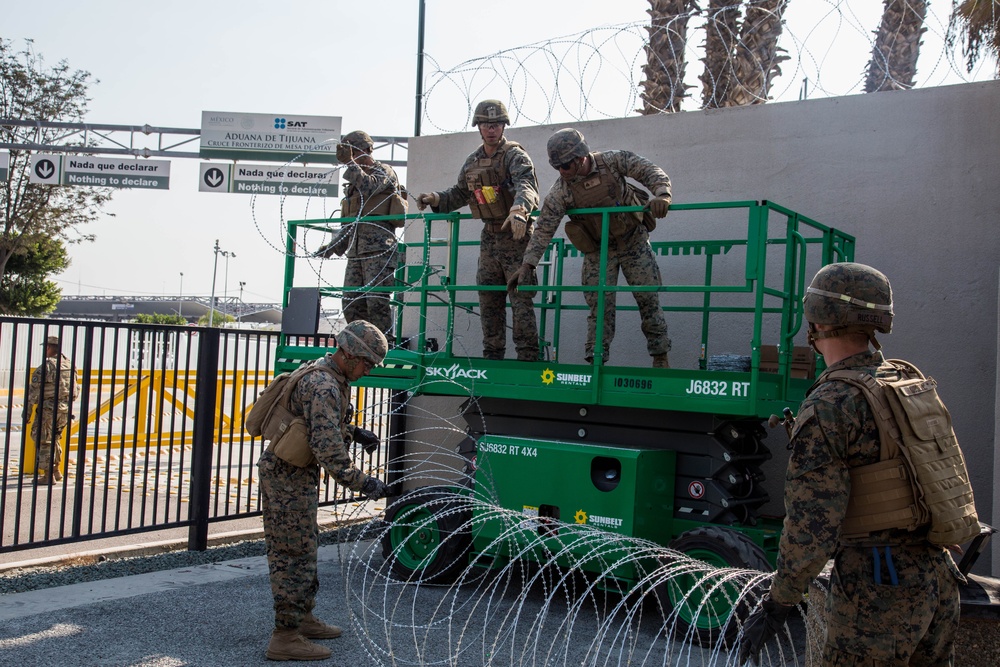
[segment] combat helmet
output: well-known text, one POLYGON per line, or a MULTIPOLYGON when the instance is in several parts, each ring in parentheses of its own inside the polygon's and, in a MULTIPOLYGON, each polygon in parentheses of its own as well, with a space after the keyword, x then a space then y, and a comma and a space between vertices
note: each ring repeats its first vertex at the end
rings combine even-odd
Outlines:
POLYGON ((472 122, 473 128, 480 123, 485 123, 500 122, 509 125, 510 121, 506 107, 501 101, 493 99, 490 99, 479 102, 475 109, 472 122))
POLYGON ((810 327, 810 342, 820 339, 840 336, 846 333, 865 333, 876 349, 881 348, 874 336, 875 331, 890 334, 893 318, 892 291, 888 278, 878 270, 863 264, 846 262, 827 265, 819 270, 812 281, 803 300, 804 318, 811 324, 834 325, 834 330, 819 332, 810 327))
POLYGON ((571 128, 564 128, 554 133, 547 142, 547 151, 550 165, 556 169, 578 157, 589 155, 590 150, 581 132, 571 128))
POLYGON ((359 130, 355 130, 342 137, 341 142, 370 154, 373 149, 373 141, 370 135, 363 131, 359 130))
POLYGON ((367 359, 374 365, 381 364, 388 350, 388 343, 384 334, 372 323, 362 320, 356 320, 347 324, 336 336, 339 348, 352 357, 359 357, 367 359))

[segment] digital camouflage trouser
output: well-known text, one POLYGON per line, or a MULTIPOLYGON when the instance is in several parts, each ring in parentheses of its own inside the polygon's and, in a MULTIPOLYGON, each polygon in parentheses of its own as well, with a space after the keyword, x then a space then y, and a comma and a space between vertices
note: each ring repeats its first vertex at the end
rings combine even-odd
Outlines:
POLYGON ((317 570, 318 526, 317 520, 319 467, 315 465, 298 468, 265 451, 258 462, 263 524, 271 588, 274 601, 275 627, 279 629, 297 628, 305 616, 313 609, 319 585, 317 570))
MULTIPOLYGON (((518 271, 522 263, 525 250, 531 235, 527 233, 521 241, 515 241, 509 231, 493 233, 485 225, 481 235, 480 254, 477 275, 477 284, 504 286, 518 271)), ((484 359, 504 359, 506 347, 506 304, 508 293, 504 290, 479 292, 480 312, 483 335, 484 359)), ((514 342, 518 361, 536 361, 539 356, 538 330, 533 301, 534 292, 515 291, 510 293, 514 342)), ((533 284, 537 283, 537 276, 532 272, 533 284)))
POLYGON ((961 577, 949 554, 939 547, 925 545, 891 546, 887 557, 883 546, 875 556, 872 547, 842 547, 836 557, 827 604, 827 634, 822 663, 825 667, 885 667, 905 665, 925 667, 947 667, 953 664, 955 634, 958 626, 960 605, 957 577, 961 577), (896 572, 895 584, 890 570, 896 572))
POLYGON ((348 259, 344 281, 345 289, 343 299, 345 320, 349 322, 365 320, 375 325, 391 340, 393 335, 390 292, 373 292, 347 291, 351 287, 395 287, 394 273, 397 265, 398 253, 394 250, 389 250, 382 254, 370 257, 348 259))
POLYGON ((36 469, 48 472, 61 468, 62 454, 62 434, 68 420, 68 409, 64 411, 56 411, 44 405, 36 410, 35 419, 32 425, 31 433, 36 449, 36 469), (55 423, 53 424, 53 415, 55 415, 55 423))
MULTIPOLYGON (((648 240, 648 231, 639 225, 625 241, 610 240, 606 276, 606 286, 617 286, 619 270, 630 286, 662 285, 660 270, 648 240)), ((641 318, 641 329, 647 340, 647 352, 651 356, 669 352, 671 345, 667 332, 667 324, 660 306, 658 292, 633 292, 641 318)), ((616 292, 606 292, 604 305, 603 348, 603 359, 607 361, 616 326, 616 292)), ((585 348, 585 358, 592 361, 596 344, 596 331, 598 300, 598 292, 584 292, 586 302, 589 307, 587 340, 585 348)), ((586 286, 598 286, 600 276, 600 252, 585 253, 581 273, 581 285, 586 286)))

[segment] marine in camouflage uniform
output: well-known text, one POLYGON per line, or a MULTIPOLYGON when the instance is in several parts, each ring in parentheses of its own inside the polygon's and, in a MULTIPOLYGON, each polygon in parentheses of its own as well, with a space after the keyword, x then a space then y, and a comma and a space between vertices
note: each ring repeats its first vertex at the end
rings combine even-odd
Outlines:
POLYGON ((350 423, 351 408, 349 383, 361 378, 383 359, 388 347, 385 337, 374 325, 363 321, 354 321, 338 334, 339 350, 314 362, 326 369, 306 374, 292 391, 289 403, 292 413, 303 417, 309 429, 309 445, 317 463, 298 467, 278 457, 270 447, 262 454, 258 464, 264 532, 275 615, 275 629, 267 654, 270 659, 322 659, 330 655, 329 649, 307 642, 311 638, 333 638, 340 635, 340 629, 317 620, 312 614, 319 585, 317 572, 318 525, 317 518, 319 477, 321 466, 339 483, 372 499, 385 497, 387 488, 382 481, 357 469, 347 447, 356 428, 350 423))
MULTIPOLYGON (((531 276, 568 209, 637 205, 627 199, 626 176, 635 180, 653 192, 657 218, 665 216, 671 200, 671 183, 666 173, 648 160, 632 152, 621 149, 591 154, 582 134, 572 129, 564 129, 554 134, 548 143, 549 163, 561 172, 544 199, 534 234, 523 256, 523 263, 531 266, 531 276), (612 198, 605 183, 600 180, 601 173, 609 174, 618 185, 619 199, 612 198), (604 191, 594 201, 578 202, 582 188, 604 191)), ((611 219, 605 284, 611 286, 617 285, 619 273, 623 274, 628 285, 662 285, 660 270, 649 241, 648 228, 633 214, 619 214, 611 219)), ((657 292, 633 292, 641 317, 641 327, 647 341, 647 350, 657 367, 666 367, 671 343, 657 292)), ((581 243, 579 238, 570 238, 584 254, 581 273, 581 285, 597 287, 600 277, 600 241, 601 215, 573 216, 570 222, 581 222, 597 232, 583 232, 590 243, 581 243)), ((605 292, 602 356, 607 361, 616 326, 616 292, 605 292)), ((588 363, 592 361, 596 344, 598 292, 588 291, 583 294, 590 309, 585 356, 588 363)))
MULTIPOLYGON (((790 443, 792 452, 787 469, 784 499, 786 515, 779 545, 777 570, 759 619, 771 618, 772 626, 779 629, 789 610, 803 600, 803 593, 831 557, 835 560, 827 606, 827 633, 821 664, 835 667, 915 665, 930 667, 951 666, 960 605, 957 581, 964 580, 947 549, 927 542, 927 526, 912 532, 896 528, 877 531, 862 537, 841 534, 851 492, 850 469, 880 461, 881 444, 876 422, 861 389, 826 377, 839 369, 894 379, 896 372, 878 351, 868 351, 863 337, 854 354, 836 361, 820 376, 799 409, 790 443)), ((823 338, 835 338, 851 332, 866 333, 875 346, 874 329, 888 333, 891 326, 891 290, 885 277, 870 267, 851 263, 830 265, 819 272, 807 296, 806 318, 810 321, 810 339, 819 351, 823 338), (877 327, 846 325, 840 293, 889 309, 877 327)), ((761 626, 752 616, 746 623, 747 633, 757 643, 753 650, 744 649, 744 659, 764 644, 752 628, 761 626)), ((872 309, 858 308, 870 321, 872 309)), ((831 348, 823 347, 825 357, 831 348)))
MULTIPOLYGON (((469 205, 474 217, 481 219, 483 224, 477 273, 477 285, 504 286, 517 271, 531 236, 531 223, 527 215, 538 206, 539 198, 534 166, 526 151, 519 145, 506 139, 502 134, 509 120, 505 106, 497 100, 486 100, 477 105, 472 126, 478 125, 485 143, 468 156, 459 173, 456 185, 440 192, 422 194, 417 198, 421 209, 430 204, 434 212, 450 212, 469 205), (496 203, 478 202, 484 184, 498 188, 496 203), (485 182, 478 172, 483 167, 493 176, 494 183, 485 182), (490 163, 501 155, 495 168, 490 163)), ((479 291, 480 315, 483 337, 484 357, 488 359, 503 359, 506 351, 506 292, 500 291, 479 291)), ((537 323, 532 300, 534 293, 523 291, 510 294, 514 343, 518 361, 536 361, 540 358, 537 323)))
POLYGON ((391 302, 391 292, 348 291, 348 288, 391 287, 395 285, 395 273, 399 257, 393 221, 379 220, 365 220, 365 216, 390 216, 393 197, 405 197, 397 176, 391 166, 375 160, 370 155, 373 149, 371 137, 363 131, 353 131, 344 136, 338 147, 338 158, 347 165, 343 175, 346 182, 343 217, 358 216, 358 220, 345 225, 332 242, 319 250, 317 254, 328 257, 331 253, 346 254, 348 260, 345 271, 344 315, 347 322, 362 320, 369 321, 383 331, 389 341, 393 341, 391 302))
POLYGON ((28 422, 33 406, 39 405, 31 430, 31 435, 36 447, 36 469, 39 473, 39 482, 48 483, 61 479, 62 444, 62 433, 67 423, 71 404, 78 393, 78 384, 75 371, 70 360, 60 352, 60 339, 56 336, 49 336, 45 342, 46 356, 44 363, 32 373, 23 414, 24 421, 28 422), (46 473, 41 476, 41 469, 46 473))

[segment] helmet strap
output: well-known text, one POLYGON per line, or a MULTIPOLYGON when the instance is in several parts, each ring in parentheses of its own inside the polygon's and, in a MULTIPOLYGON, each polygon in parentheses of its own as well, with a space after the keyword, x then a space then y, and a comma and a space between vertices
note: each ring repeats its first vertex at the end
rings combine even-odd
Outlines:
POLYGON ((847 334, 856 333, 861 333, 866 335, 869 343, 877 350, 881 350, 881 346, 875 335, 875 330, 869 327, 846 325, 838 326, 832 329, 821 331, 817 330, 814 323, 809 323, 807 334, 807 339, 809 344, 817 353, 821 354, 814 343, 819 340, 840 337, 847 334))

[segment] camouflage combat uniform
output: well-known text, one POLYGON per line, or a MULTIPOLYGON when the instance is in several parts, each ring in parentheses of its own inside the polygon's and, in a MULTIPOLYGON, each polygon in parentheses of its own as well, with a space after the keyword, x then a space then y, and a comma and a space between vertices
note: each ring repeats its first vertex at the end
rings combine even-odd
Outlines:
MULTIPOLYGON (((843 382, 825 381, 822 375, 800 408, 791 442, 792 452, 786 475, 784 528, 780 540, 777 572, 771 584, 771 599, 788 606, 801 602, 803 592, 832 556, 836 558, 827 605, 827 634, 822 664, 830 666, 951 665, 959 613, 958 581, 963 579, 947 550, 926 542, 926 529, 910 532, 900 529, 881 530, 861 539, 842 538, 840 529, 847 509, 850 484, 848 469, 879 461, 880 443, 877 427, 869 406, 860 390, 843 382), (897 574, 897 584, 892 583, 892 569, 897 574)), ((827 372, 849 369, 876 376, 886 375, 888 367, 878 370, 884 361, 880 351, 855 354, 831 366, 827 372)))
MULTIPOLYGON (((345 272, 344 314, 346 321, 367 320, 379 328, 392 341, 391 292, 370 293, 347 291, 347 287, 390 287, 395 285, 394 274, 398 262, 397 241, 393 224, 389 221, 370 221, 363 218, 352 224, 346 256, 348 260, 345 272)), ((389 196, 400 191, 399 181, 391 166, 375 161, 374 166, 363 169, 354 163, 345 168, 344 177, 347 182, 345 197, 353 201, 353 211, 361 211, 363 215, 389 215, 389 196)))
MULTIPOLYGON (((670 198, 670 180, 665 172, 645 158, 628 151, 607 151, 590 154, 592 170, 588 174, 576 176, 568 182, 563 178, 558 178, 544 199, 533 237, 524 256, 523 262, 537 266, 567 210, 576 207, 571 188, 573 184, 592 178, 599 171, 595 156, 600 155, 610 171, 624 184, 626 176, 641 183, 656 195, 664 194, 670 198)), ((619 270, 631 286, 662 284, 660 271, 649 241, 648 230, 638 223, 627 235, 609 239, 606 285, 617 286, 619 270)), ((665 319, 660 308, 659 294, 655 292, 633 292, 641 317, 641 328, 647 340, 647 351, 652 356, 668 353, 671 346, 665 319)), ((611 343, 615 334, 616 292, 606 292, 605 297, 603 340, 603 359, 607 361, 611 343)), ((598 292, 584 292, 589 309, 585 358, 592 360, 596 343, 598 292)), ((594 252, 584 252, 580 283, 584 286, 598 286, 600 274, 600 249, 594 252)), ((609 202, 600 207, 626 205, 622 202, 609 202)))
POLYGON ((282 629, 298 628, 306 614, 313 609, 319 584, 317 573, 318 528, 317 517, 320 465, 340 483, 356 491, 360 489, 369 476, 354 467, 347 445, 354 427, 348 422, 351 411, 349 384, 334 362, 332 353, 314 363, 328 366, 332 372, 312 372, 302 378, 292 393, 289 405, 293 413, 303 415, 310 429, 310 446, 319 464, 299 468, 279 458, 273 452, 265 451, 258 462, 264 532, 275 613, 275 628, 282 629))
MULTIPOLYGON (((531 236, 530 226, 523 238, 516 242, 510 230, 500 231, 507 215, 494 219, 484 219, 476 281, 481 285, 505 286, 510 278, 516 274, 531 236)), ((496 152, 504 151, 503 166, 503 187, 513 196, 513 206, 520 205, 529 213, 537 208, 539 200, 535 171, 531 159, 523 148, 502 137, 496 152)), ((480 312, 483 335, 484 357, 488 359, 504 359, 506 345, 506 291, 479 291, 480 312)), ((531 292, 518 291, 510 294, 513 326, 513 338, 518 360, 535 361, 539 356, 538 330, 531 292)), ((439 193, 440 201, 434 212, 447 212, 456 210, 468 204, 473 195, 467 185, 467 172, 480 160, 488 157, 482 145, 469 155, 459 173, 457 184, 439 193)))
POLYGON ((62 456, 62 433, 67 423, 71 402, 77 397, 78 387, 76 375, 71 362, 65 355, 61 354, 57 357, 47 357, 43 365, 36 369, 31 376, 25 408, 26 414, 35 405, 40 405, 31 428, 31 434, 36 446, 36 468, 49 472, 60 469, 62 456))

